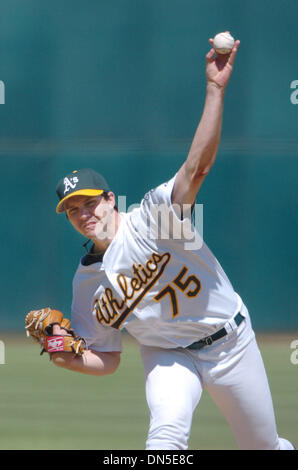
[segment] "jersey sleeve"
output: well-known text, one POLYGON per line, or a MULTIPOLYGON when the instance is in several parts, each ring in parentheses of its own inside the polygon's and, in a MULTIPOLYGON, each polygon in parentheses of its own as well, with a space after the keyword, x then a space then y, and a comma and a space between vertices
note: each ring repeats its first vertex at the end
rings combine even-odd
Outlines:
POLYGON ((176 175, 168 181, 160 185, 146 193, 141 203, 141 213, 147 232, 151 238, 162 239, 173 239, 184 242, 194 243, 197 244, 199 235, 194 223, 195 217, 194 218, 195 206, 188 205, 184 205, 182 210, 179 204, 173 204, 171 199, 176 177, 176 175))
POLYGON ((72 327, 77 334, 85 339, 88 349, 92 349, 99 352, 107 352, 122 351, 122 341, 121 332, 110 327, 104 326, 95 321, 92 315, 84 316, 74 311, 72 313, 72 327))

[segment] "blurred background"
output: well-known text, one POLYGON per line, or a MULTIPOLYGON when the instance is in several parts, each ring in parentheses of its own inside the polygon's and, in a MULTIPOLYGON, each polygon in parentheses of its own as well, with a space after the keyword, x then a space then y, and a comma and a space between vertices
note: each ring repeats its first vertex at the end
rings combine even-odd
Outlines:
POLYGON ((5 104, 0 105, 1 217, 2 275, 0 291, 0 338, 7 343, 6 335, 24 331, 24 314, 29 310, 49 305, 66 313, 70 311, 73 275, 82 254, 84 239, 74 231, 64 216, 56 214, 56 185, 59 179, 74 169, 90 167, 104 174, 114 192, 127 198, 127 207, 140 201, 145 192, 172 177, 185 159, 202 112, 205 94, 205 56, 209 49, 208 38, 228 29, 241 43, 233 74, 226 93, 222 137, 216 163, 200 191, 197 202, 204 205, 204 240, 219 260, 235 288, 246 304, 257 332, 298 332, 297 297, 297 226, 296 207, 298 156, 298 94, 294 83, 298 78, 297 56, 298 44, 297 26, 298 4, 296 0, 125 0, 73 0, 42 2, 35 0, 2 0, 0 20, 0 79, 5 86, 5 104))
POLYGON ((1 79, 5 85, 5 104, 0 106, 0 133, 2 224, 1 234, 3 277, 1 284, 1 323, 3 329, 22 329, 24 311, 46 305, 56 306, 66 312, 70 309, 72 275, 83 252, 82 241, 64 217, 55 214, 57 181, 75 168, 91 167, 103 173, 116 194, 127 196, 127 206, 139 202, 147 190, 171 178, 185 159, 202 112, 205 94, 205 55, 209 49, 208 38, 227 28, 241 43, 234 72, 226 93, 222 138, 217 161, 201 190, 197 202, 204 204, 204 239, 224 267, 235 288, 247 304, 257 329, 298 329, 296 302, 297 219, 295 212, 298 157, 298 106, 291 102, 291 83, 298 79, 297 54, 297 24, 298 6, 296 1, 254 0, 248 2, 209 0, 182 0, 56 1, 46 4, 33 0, 4 0, 1 7, 0 28, 1 79))
POLYGON ((224 267, 235 288, 247 303, 256 328, 285 329, 298 328, 296 301, 297 220, 295 212, 298 158, 298 106, 291 102, 291 82, 298 80, 297 51, 298 44, 297 27, 298 6, 296 1, 254 0, 248 2, 209 0, 182 0, 53 1, 48 5, 35 0, 2 2, 0 25, 1 79, 5 85, 5 104, 0 106, 0 128, 2 224, 1 234, 3 277, 1 284, 1 323, 3 329, 22 329, 24 311, 49 304, 67 312, 70 308, 72 275, 83 252, 82 241, 64 217, 55 214, 57 181, 73 169, 91 167, 103 173, 116 194, 127 196, 127 206, 139 202, 146 191, 173 176, 185 159, 202 112, 205 94, 205 55, 209 48, 208 38, 227 28, 241 43, 234 72, 226 93, 222 138, 217 161, 201 190, 197 202, 204 204, 204 239, 224 267))

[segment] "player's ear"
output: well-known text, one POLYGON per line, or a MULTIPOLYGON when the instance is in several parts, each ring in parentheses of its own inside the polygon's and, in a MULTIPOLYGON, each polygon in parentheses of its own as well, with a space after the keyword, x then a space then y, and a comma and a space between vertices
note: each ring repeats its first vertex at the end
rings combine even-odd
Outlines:
POLYGON ((115 194, 111 191, 103 193, 103 196, 106 201, 108 201, 113 204, 113 208, 118 212, 118 208, 116 202, 116 198, 115 194))

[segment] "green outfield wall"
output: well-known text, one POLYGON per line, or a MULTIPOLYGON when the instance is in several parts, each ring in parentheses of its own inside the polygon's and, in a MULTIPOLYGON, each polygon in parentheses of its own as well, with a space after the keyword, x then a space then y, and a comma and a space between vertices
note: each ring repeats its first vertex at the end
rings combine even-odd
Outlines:
POLYGON ((49 305, 70 312, 72 277, 83 251, 83 239, 73 231, 66 218, 55 213, 57 181, 67 172, 84 167, 92 167, 104 174, 115 193, 127 197, 127 207, 140 201, 145 192, 173 176, 185 159, 203 108, 205 88, 205 54, 209 49, 208 38, 227 28, 241 43, 233 74, 226 92, 222 136, 216 163, 200 191, 197 202, 203 204, 204 239, 216 256, 249 309, 255 328, 259 330, 298 330, 297 299, 297 216, 298 129, 297 1, 261 0, 221 2, 217 0, 144 0, 40 2, 36 0, 4 0, 1 5, 0 50, 0 109, 1 215, 2 277, 1 281, 0 330, 23 328, 24 313, 31 309, 49 305))

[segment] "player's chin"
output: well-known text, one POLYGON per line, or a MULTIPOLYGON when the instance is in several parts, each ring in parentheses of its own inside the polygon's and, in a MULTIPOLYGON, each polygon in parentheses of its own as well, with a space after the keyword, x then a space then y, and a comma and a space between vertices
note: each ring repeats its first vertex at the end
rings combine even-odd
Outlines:
POLYGON ((93 231, 80 228, 77 228, 77 231, 84 237, 88 239, 92 239, 93 237, 93 231))
POLYGON ((81 225, 80 231, 82 234, 88 238, 91 238, 91 236, 95 236, 97 231, 97 224, 95 223, 88 223, 90 224, 86 224, 82 226, 81 225))
POLYGON ((82 226, 81 232, 85 237, 94 240, 103 241, 110 237, 109 236, 108 228, 107 224, 102 224, 99 222, 95 224, 93 224, 87 225, 83 227, 82 226))
POLYGON ((89 239, 92 239, 96 238, 96 230, 91 228, 87 229, 81 230, 81 234, 85 237, 89 239))

